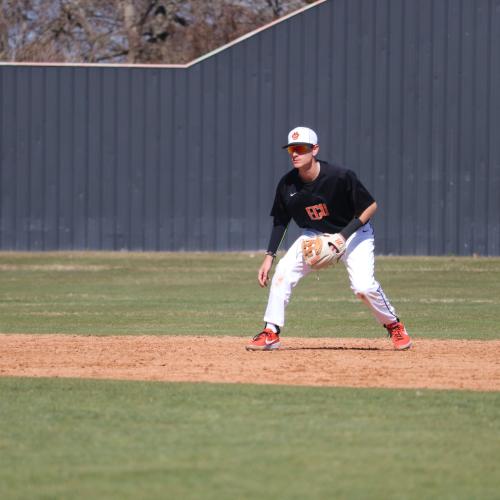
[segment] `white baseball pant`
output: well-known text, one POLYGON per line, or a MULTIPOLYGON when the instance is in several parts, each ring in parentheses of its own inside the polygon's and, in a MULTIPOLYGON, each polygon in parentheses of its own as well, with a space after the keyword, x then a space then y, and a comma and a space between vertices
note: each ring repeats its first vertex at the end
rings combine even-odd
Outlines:
MULTIPOLYGON (((387 325, 398 320, 395 310, 384 293, 379 283, 375 280, 374 273, 374 231, 369 222, 349 237, 346 243, 346 250, 341 260, 346 267, 353 293, 367 305, 381 325, 387 325)), ((290 300, 293 288, 297 285, 300 279, 309 274, 312 270, 304 261, 302 254, 301 243, 304 239, 315 237, 319 232, 312 230, 305 230, 301 236, 295 241, 278 263, 271 283, 268 302, 263 321, 283 327, 285 323, 285 310, 290 300)))

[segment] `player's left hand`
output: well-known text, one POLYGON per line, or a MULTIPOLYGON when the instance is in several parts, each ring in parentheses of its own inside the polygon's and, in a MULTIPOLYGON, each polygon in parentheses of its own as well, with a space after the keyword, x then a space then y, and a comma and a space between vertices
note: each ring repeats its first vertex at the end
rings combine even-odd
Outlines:
POLYGON ((344 253, 346 248, 344 237, 338 233, 332 234, 325 233, 312 238, 303 240, 302 245, 302 252, 305 262, 312 268, 316 270, 321 269, 336 264, 340 259, 344 253))
POLYGON ((340 234, 336 233, 330 236, 332 237, 329 240, 329 244, 332 244, 335 248, 339 258, 344 254, 346 247, 346 241, 344 237, 340 234))

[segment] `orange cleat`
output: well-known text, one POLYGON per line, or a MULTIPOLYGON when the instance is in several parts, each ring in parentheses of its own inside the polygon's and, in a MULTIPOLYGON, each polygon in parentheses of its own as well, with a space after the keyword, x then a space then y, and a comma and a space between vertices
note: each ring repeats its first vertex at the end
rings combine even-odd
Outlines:
POLYGON ((394 349, 399 350, 405 350, 411 348, 412 342, 402 322, 397 321, 385 326, 391 339, 393 343, 394 349))
POLYGON ((262 332, 256 335, 246 347, 246 350, 253 351, 261 351, 274 350, 279 349, 280 345, 280 340, 279 333, 274 333, 270 328, 265 328, 262 332))

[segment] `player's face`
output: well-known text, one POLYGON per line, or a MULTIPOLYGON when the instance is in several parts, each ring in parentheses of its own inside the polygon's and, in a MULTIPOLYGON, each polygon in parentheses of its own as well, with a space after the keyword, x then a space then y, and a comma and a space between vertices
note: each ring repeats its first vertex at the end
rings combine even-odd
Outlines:
POLYGON ((286 148, 289 154, 292 162, 295 168, 299 168, 310 164, 316 154, 318 149, 317 145, 313 146, 303 145, 293 145, 286 148))

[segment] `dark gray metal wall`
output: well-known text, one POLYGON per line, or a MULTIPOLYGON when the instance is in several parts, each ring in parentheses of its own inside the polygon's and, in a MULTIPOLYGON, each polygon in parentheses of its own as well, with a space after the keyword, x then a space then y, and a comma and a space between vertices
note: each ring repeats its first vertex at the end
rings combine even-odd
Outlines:
MULTIPOLYGON (((402 254, 466 254, 500 255, 500 0, 327 0, 185 68, 33 66, 0 65, 0 248, 24 250, 75 249, 188 250, 252 250, 266 247, 271 222, 269 212, 276 182, 289 167, 287 156, 280 148, 290 128, 303 123, 319 131, 322 158, 342 163, 356 171, 380 204, 375 220, 378 253, 402 254)), ((287 242, 297 233, 292 229, 287 242)))

